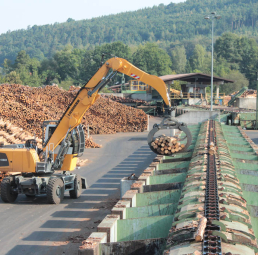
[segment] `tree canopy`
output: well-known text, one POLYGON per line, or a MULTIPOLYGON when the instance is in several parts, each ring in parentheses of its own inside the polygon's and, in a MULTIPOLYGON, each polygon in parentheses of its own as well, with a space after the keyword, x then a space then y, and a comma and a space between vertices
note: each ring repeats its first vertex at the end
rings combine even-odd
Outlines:
POLYGON ((257 40, 258 36, 258 2, 255 0, 207 0, 203 1, 199 0, 188 0, 177 4, 173 3, 146 8, 140 10, 78 21, 68 18, 67 22, 41 26, 34 25, 25 29, 9 32, 0 35, 0 63, 3 63, 5 58, 14 61, 19 51, 24 50, 32 58, 36 58, 39 60, 52 57, 58 51, 63 50, 66 45, 70 44, 75 48, 84 48, 92 50, 95 46, 120 41, 129 45, 138 45, 148 42, 155 42, 165 48, 172 44, 183 44, 186 49, 187 59, 195 44, 202 44, 205 48, 210 45, 211 29, 211 22, 204 20, 204 16, 213 11, 215 11, 222 16, 221 20, 215 22, 214 32, 215 36, 220 36, 225 32, 231 32, 240 35, 251 36, 257 40))
MULTIPOLYGON (((0 82, 16 83, 20 83, 31 86, 39 86, 45 84, 49 85, 55 83, 66 89, 73 85, 83 85, 93 76, 98 69, 106 60, 115 56, 124 58, 132 63, 137 67, 150 74, 159 76, 171 74, 193 72, 200 72, 210 74, 211 70, 211 53, 207 47, 198 43, 194 44, 187 44, 192 50, 192 52, 187 50, 184 45, 178 45, 170 44, 170 46, 164 49, 160 44, 148 42, 138 46, 129 46, 119 41, 89 48, 74 48, 71 44, 67 44, 63 49, 55 52, 52 57, 44 59, 40 61, 35 58, 31 58, 27 52, 23 50, 18 53, 13 63, 11 60, 5 59, 3 64, 3 68, 0 68, 0 82)), ((227 94, 240 89, 249 84, 249 88, 255 88, 256 84, 256 72, 258 68, 258 44, 254 39, 246 36, 239 36, 230 32, 224 34, 216 40, 214 50, 214 75, 233 80, 235 80, 234 84, 221 86, 222 91, 227 94)), ((121 83, 121 75, 117 75, 112 84, 121 83)), ((125 77, 128 82, 129 77, 125 77)))

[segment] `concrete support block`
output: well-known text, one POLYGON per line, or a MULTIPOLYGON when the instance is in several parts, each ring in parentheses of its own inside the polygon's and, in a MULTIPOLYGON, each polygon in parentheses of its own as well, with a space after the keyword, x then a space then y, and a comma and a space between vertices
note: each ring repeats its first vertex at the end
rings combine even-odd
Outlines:
POLYGON ((175 169, 159 170, 154 172, 154 175, 158 175, 171 174, 181 173, 185 173, 187 172, 187 168, 177 168, 179 169, 175 169))
POLYGON ((150 179, 151 174, 147 173, 143 173, 139 176, 138 181, 144 181, 144 185, 149 185, 150 183, 149 179, 150 179))
POLYGON ((103 232, 93 232, 86 240, 81 243, 83 244, 79 247, 78 254, 79 255, 99 255, 99 247, 100 243, 106 243, 107 241, 107 233, 103 232))
POLYGON ((101 244, 101 245, 102 254, 119 254, 123 255, 132 254, 137 255, 135 254, 142 255, 140 254, 153 255, 157 255, 157 254, 161 255, 161 251, 165 249, 166 245, 166 238, 158 238, 154 239, 150 239, 131 241, 101 244))
POLYGON ((159 155, 155 157, 153 161, 154 162, 162 163, 162 162, 164 158, 164 156, 160 155, 159 155))
POLYGON ((123 177, 125 178, 121 179, 120 184, 120 199, 122 198, 125 193, 129 190, 130 190, 131 185, 138 179, 130 180, 128 180, 128 177, 123 177))
POLYGON ((183 188, 183 184, 182 182, 178 182, 176 183, 159 184, 153 185, 145 185, 143 188, 143 192, 148 192, 161 191, 168 190, 181 189, 183 188))
POLYGON ((124 195, 122 198, 122 200, 130 201, 130 207, 136 207, 136 194, 139 192, 136 190, 128 190, 124 195))
POLYGON ((161 163, 157 162, 153 162, 148 166, 150 167, 154 167, 156 171, 157 170, 159 169, 159 164, 161 163))
POLYGON ((145 182, 143 181, 137 181, 131 185, 131 190, 137 190, 139 194, 140 193, 143 193, 143 187, 145 184, 145 182))
POLYGON ((156 174, 155 173, 155 167, 150 167, 146 168, 143 172, 144 173, 148 173, 152 175, 156 174))
POLYGON ((98 232, 106 232, 107 234, 107 242, 116 242, 117 240, 117 221, 121 218, 119 217, 121 216, 112 214, 113 215, 107 215, 103 220, 98 226, 97 228, 98 232))
POLYGON ((119 200, 116 205, 112 208, 111 212, 113 213, 111 214, 119 215, 120 217, 120 219, 126 219, 126 208, 129 208, 130 207, 130 203, 132 202, 124 200, 119 200))
POLYGON ((182 157, 180 158, 176 158, 166 159, 162 161, 162 163, 166 163, 177 162, 186 161, 190 161, 191 159, 191 157, 182 157))

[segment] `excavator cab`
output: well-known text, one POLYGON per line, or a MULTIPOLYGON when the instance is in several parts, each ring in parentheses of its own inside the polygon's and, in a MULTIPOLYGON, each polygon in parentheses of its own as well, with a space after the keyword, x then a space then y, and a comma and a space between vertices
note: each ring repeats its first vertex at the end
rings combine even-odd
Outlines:
MULTIPOLYGON (((44 159, 45 163, 50 162, 54 162, 52 165, 52 170, 59 170, 74 171, 76 164, 78 156, 79 158, 83 154, 85 147, 85 138, 83 128, 81 124, 72 130, 68 130, 65 137, 55 149, 53 144, 49 143, 47 149, 49 157, 44 159)), ((56 129, 58 121, 44 121, 42 127, 42 146, 45 147, 56 129)), ((41 165, 40 170, 41 172, 45 170, 41 168, 43 164, 37 164, 41 165)), ((46 167, 46 173, 48 171, 46 167)))
POLYGON ((25 148, 31 148, 37 150, 37 141, 34 139, 30 139, 26 140, 25 144, 25 148))

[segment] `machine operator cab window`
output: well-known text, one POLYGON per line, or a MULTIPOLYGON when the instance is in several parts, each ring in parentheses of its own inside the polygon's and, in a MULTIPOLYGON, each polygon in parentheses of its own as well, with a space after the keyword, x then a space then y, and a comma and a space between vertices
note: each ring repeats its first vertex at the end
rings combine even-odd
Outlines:
POLYGON ((29 149, 32 148, 30 149, 35 149, 35 151, 36 151, 38 155, 43 151, 37 147, 37 141, 34 139, 29 139, 27 140, 26 140, 25 144, 25 148, 29 149))

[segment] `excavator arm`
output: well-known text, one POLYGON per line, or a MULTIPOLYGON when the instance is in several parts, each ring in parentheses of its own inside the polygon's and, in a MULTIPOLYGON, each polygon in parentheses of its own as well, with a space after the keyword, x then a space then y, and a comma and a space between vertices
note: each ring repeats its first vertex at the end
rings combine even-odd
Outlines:
POLYGON ((89 81, 86 85, 82 87, 60 120, 55 130, 51 136, 46 143, 43 150, 46 151, 50 144, 52 148, 56 148, 66 136, 68 132, 72 130, 81 123, 81 120, 86 111, 92 106, 99 97, 98 93, 115 75, 118 72, 123 73, 133 78, 143 82, 157 90, 167 105, 170 106, 170 102, 167 87, 163 81, 158 76, 150 75, 139 69, 124 59, 115 57, 108 60, 104 64, 95 74, 89 81))

